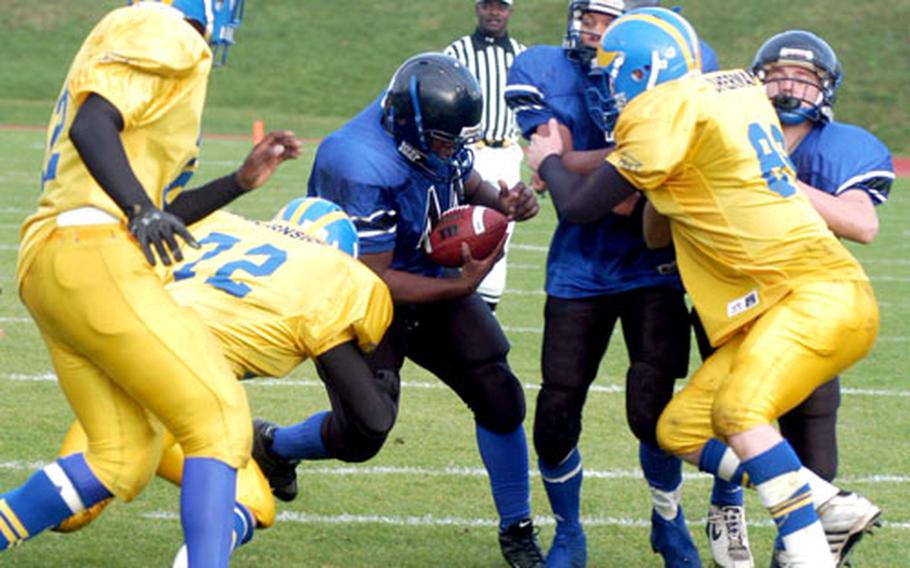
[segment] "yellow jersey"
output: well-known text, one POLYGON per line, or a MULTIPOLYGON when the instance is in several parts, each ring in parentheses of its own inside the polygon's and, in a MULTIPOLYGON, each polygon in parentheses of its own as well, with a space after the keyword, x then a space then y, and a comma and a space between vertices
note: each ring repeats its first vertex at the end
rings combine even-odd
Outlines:
POLYGON ((276 226, 248 220, 224 211, 219 211, 189 227, 202 246, 199 250, 185 249, 185 261, 176 266, 168 278, 166 288, 179 304, 192 308, 200 315, 224 349, 225 354, 237 376, 284 376, 305 359, 317 356, 344 342, 355 340, 362 349, 369 351, 380 341, 392 319, 393 307, 390 293, 384 282, 363 263, 286 225, 276 226))
POLYGON ((99 208, 122 220, 125 215, 98 185, 86 168, 68 135, 73 119, 89 94, 96 93, 118 108, 124 122, 121 138, 131 167, 151 200, 160 207, 178 195, 195 167, 208 77, 212 63, 211 49, 198 31, 185 21, 182 13, 164 3, 141 3, 112 11, 97 24, 83 43, 70 68, 54 110, 47 132, 46 151, 38 211, 25 221, 21 233, 20 276, 31 261, 32 248, 49 234, 59 213, 84 206, 99 208))
POLYGON ((607 158, 632 184, 644 191, 657 211, 669 217, 680 273, 713 344, 717 346, 783 298, 796 285, 809 281, 869 280, 858 262, 836 238, 797 185, 795 172, 786 152, 782 131, 763 86, 748 72, 736 70, 693 76, 662 84, 637 96, 621 113, 615 128, 616 148, 607 158))

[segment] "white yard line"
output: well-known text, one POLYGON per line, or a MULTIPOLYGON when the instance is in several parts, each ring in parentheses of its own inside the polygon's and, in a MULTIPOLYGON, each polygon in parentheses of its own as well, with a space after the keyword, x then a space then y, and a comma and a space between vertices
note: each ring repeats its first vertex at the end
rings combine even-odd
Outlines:
MULTIPOLYGON (((486 477, 486 470, 481 467, 454 466, 442 467, 396 466, 357 466, 349 465, 327 466, 318 466, 307 463, 298 468, 298 475, 310 475, 322 477, 368 477, 407 476, 424 478, 429 477, 486 477)), ((871 485, 894 484, 901 485, 910 483, 910 476, 904 475, 877 474, 861 476, 840 476, 837 483, 871 485)), ((586 469, 584 475, 586 479, 610 480, 625 479, 639 480, 644 478, 640 469, 616 470, 604 470, 586 469)), ((18 460, 0 461, 0 470, 21 471, 34 471, 47 464, 43 462, 30 462, 18 460)), ((711 481, 711 477, 705 473, 688 471, 683 473, 684 479, 689 482, 711 481)), ((539 477, 539 471, 531 470, 529 475, 533 478, 539 477)))
MULTIPOLYGON (((437 516, 430 514, 419 516, 375 515, 352 514, 344 513, 337 515, 322 515, 289 511, 278 513, 276 520, 283 523, 291 523, 329 525, 373 524, 406 527, 428 527, 451 526, 492 527, 497 525, 498 521, 494 519, 437 516)), ((608 527, 613 526, 635 528, 650 528, 651 520, 641 518, 619 518, 597 515, 582 517, 582 524, 586 527, 608 527)), ((179 521, 179 514, 172 511, 156 511, 141 515, 147 519, 179 521)), ((897 522, 883 521, 883 529, 910 530, 910 522, 897 522)), ((538 526, 553 526, 556 520, 547 516, 535 516, 534 523, 538 526)), ((759 520, 749 519, 749 526, 773 527, 772 521, 767 519, 759 520)), ((695 527, 705 526, 706 518, 688 520, 687 525, 695 527)))
MULTIPOLYGON (((310 379, 290 379, 256 378, 243 382, 247 387, 260 388, 283 387, 308 388, 325 388, 321 382, 310 379)), ((903 398, 910 397, 910 390, 846 388, 842 387, 841 392, 846 395, 866 396, 888 398, 903 398)), ((0 373, 0 380, 4 380, 16 382, 56 382, 56 375, 50 372, 35 374, 13 373, 0 373)), ((441 382, 402 381, 402 387, 408 389, 422 389, 431 390, 442 389, 446 390, 450 388, 441 382)), ((590 387, 590 393, 620 394, 625 392, 624 386, 613 384, 601 385, 595 384, 590 387)), ((540 383, 524 383, 524 389, 531 391, 536 391, 540 389, 540 383)))

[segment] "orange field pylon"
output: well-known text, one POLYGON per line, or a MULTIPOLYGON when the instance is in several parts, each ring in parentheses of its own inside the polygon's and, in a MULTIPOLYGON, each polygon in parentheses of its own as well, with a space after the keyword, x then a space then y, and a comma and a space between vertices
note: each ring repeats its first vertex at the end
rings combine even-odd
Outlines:
POLYGON ((265 136, 265 128, 264 121, 260 120, 255 120, 252 124, 252 141, 254 145, 258 144, 265 136))

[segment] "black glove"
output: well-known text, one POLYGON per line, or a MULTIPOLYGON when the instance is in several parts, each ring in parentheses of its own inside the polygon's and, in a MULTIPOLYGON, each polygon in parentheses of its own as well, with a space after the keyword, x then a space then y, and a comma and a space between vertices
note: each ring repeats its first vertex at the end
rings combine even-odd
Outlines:
POLYGON ((129 218, 128 228, 134 236, 150 265, 156 266, 155 255, 152 250, 152 245, 163 263, 167 266, 172 265, 171 255, 175 261, 183 261, 183 256, 174 234, 179 235, 187 244, 196 249, 200 246, 179 218, 152 205, 136 206, 129 218))

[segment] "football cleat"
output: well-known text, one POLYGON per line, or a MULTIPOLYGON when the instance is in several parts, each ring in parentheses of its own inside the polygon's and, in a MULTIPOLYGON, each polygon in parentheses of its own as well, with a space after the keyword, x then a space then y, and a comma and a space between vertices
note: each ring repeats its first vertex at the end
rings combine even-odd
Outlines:
POLYGON ((818 515, 823 528, 836 566, 840 567, 846 564, 850 552, 866 533, 872 533, 873 529, 880 526, 881 509, 859 494, 847 491, 841 491, 818 508, 818 515))
POLYGON ((282 501, 289 502, 295 499, 298 494, 298 486, 296 474, 296 467, 301 460, 291 460, 274 455, 271 451, 275 432, 278 427, 275 423, 260 419, 254 419, 253 426, 253 446, 252 455, 268 481, 274 496, 282 501))
POLYGON ((563 530, 557 525, 556 533, 551 547, 546 556, 546 567, 551 568, 585 568, 587 561, 586 535, 580 526, 573 530, 563 530))
POLYGON ((499 540, 501 551, 509 566, 515 568, 546 568, 545 560, 537 539, 537 531, 530 519, 525 519, 514 524, 499 532, 499 540))
POLYGON ((749 545, 744 508, 740 506, 722 506, 710 505, 705 530, 710 545, 714 566, 722 568, 751 568, 755 565, 749 545))
POLYGON ((673 521, 667 521, 658 513, 656 509, 652 509, 652 528, 650 538, 652 550, 662 556, 665 568, 701 567, 700 557, 685 522, 681 506, 676 517, 673 521))

